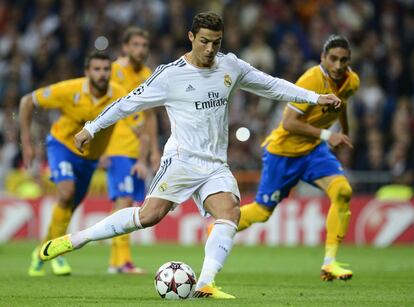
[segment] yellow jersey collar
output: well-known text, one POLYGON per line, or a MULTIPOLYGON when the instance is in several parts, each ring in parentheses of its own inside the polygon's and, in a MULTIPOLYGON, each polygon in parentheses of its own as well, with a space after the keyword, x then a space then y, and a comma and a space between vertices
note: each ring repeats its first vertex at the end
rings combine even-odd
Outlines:
MULTIPOLYGON (((329 83, 335 85, 335 88, 337 88, 336 82, 331 78, 328 72, 322 65, 323 64, 319 64, 319 67, 322 73, 327 79, 329 83)), ((350 72, 352 71, 350 67, 348 65, 347 70, 345 80, 342 82, 341 87, 337 89, 337 92, 340 92, 349 81, 350 72)))
POLYGON ((82 89, 83 92, 88 95, 91 96, 94 102, 100 101, 101 99, 106 97, 111 98, 112 98, 113 94, 113 90, 111 85, 109 83, 108 88, 108 89, 104 96, 100 98, 96 98, 95 95, 94 97, 90 91, 89 82, 88 78, 85 78, 85 81, 83 82, 82 89))

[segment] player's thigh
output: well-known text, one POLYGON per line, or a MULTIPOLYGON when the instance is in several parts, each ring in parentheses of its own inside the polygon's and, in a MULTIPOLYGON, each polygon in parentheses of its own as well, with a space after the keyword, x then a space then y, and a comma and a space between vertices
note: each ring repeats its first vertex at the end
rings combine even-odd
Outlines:
POLYGON ((146 227, 152 226, 156 224, 163 219, 168 212, 173 208, 175 202, 165 199, 153 197, 150 198, 146 198, 139 212, 139 216, 141 225, 145 228, 146 227))
POLYGON ((262 159, 262 167, 261 176, 255 200, 257 203, 271 210, 273 210, 284 198, 288 196, 290 191, 298 182, 303 169, 304 157, 286 157, 270 153, 264 148, 262 159))
POLYGON ((133 203, 133 201, 142 202, 145 197, 145 182, 136 175, 131 175, 131 169, 135 163, 136 159, 120 156, 110 156, 109 159, 109 167, 107 168, 108 190, 109 196, 112 201, 116 201, 118 199, 130 199, 133 203))
POLYGON ((219 193, 212 194, 207 197, 204 202, 204 210, 216 219, 224 219, 229 220, 233 222, 237 225, 239 221, 240 215, 239 199, 236 195, 230 192, 217 192, 219 193))
POLYGON ((77 155, 71 151, 65 146, 49 135, 47 141, 47 151, 49 166, 51 173, 51 179, 57 186, 59 202, 68 205, 76 206, 81 202, 85 195, 89 185, 90 180, 97 164, 97 160, 87 160, 77 155))
POLYGON ((73 164, 75 161, 75 154, 72 152, 65 146, 49 135, 46 140, 47 148, 47 157, 50 170, 51 174, 51 180, 56 184, 62 181, 75 181, 75 176, 73 164))
POLYGON ((146 198, 155 198, 166 199, 176 204, 179 204, 189 199, 202 183, 204 178, 194 166, 186 162, 179 159, 175 156, 169 156, 167 157, 162 157, 160 167, 153 179, 148 190, 146 198))
POLYGON ((337 176, 344 176, 343 168, 338 160, 325 143, 322 143, 311 152, 307 155, 306 168, 301 178, 304 181, 311 184, 326 190, 328 184, 337 176))
POLYGON ((342 177, 344 177, 346 181, 347 181, 346 177, 342 175, 330 175, 332 176, 328 176, 320 178, 314 181, 315 186, 316 185, 322 190, 326 192, 326 191, 334 180, 336 180, 342 177))
POLYGON ((93 174, 96 169, 98 164, 98 160, 88 160, 77 156, 77 161, 74 165, 75 176, 76 180, 75 181, 75 206, 78 206, 82 202, 86 195, 88 191, 93 174))
POLYGON ((218 214, 222 214, 234 216, 233 220, 238 218, 240 194, 237 182, 234 176, 231 172, 227 164, 220 164, 215 168, 211 168, 214 170, 205 176, 202 181, 200 186, 197 188, 192 196, 202 216, 212 215, 214 218, 218 214), (212 207, 207 209, 206 204, 207 199, 215 198, 221 197, 227 202, 222 204, 219 202, 207 202, 207 204, 212 207), (220 193, 226 193, 226 195, 221 195, 220 193))

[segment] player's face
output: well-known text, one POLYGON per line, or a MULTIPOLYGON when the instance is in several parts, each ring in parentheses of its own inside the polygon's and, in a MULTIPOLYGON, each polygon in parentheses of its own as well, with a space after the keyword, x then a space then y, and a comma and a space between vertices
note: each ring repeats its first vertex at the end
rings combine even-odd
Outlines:
POLYGON ((201 28, 198 33, 194 36, 193 32, 189 32, 189 38, 192 43, 192 55, 196 65, 202 67, 211 67, 214 63, 214 59, 216 55, 220 48, 221 43, 223 34, 222 31, 215 31, 203 28, 201 28))
POLYGON ((134 35, 130 38, 129 42, 123 45, 123 50, 124 52, 128 57, 130 61, 138 65, 143 64, 147 58, 149 53, 149 43, 148 39, 142 36, 138 35, 134 35))
POLYGON ((322 66, 327 70, 329 75, 333 80, 337 81, 341 81, 345 77, 348 66, 350 62, 350 51, 340 47, 335 48, 330 48, 327 52, 322 54, 321 59, 322 66))
POLYGON ((89 66, 85 71, 85 75, 88 77, 90 85, 96 89, 101 92, 106 92, 108 88, 109 81, 111 73, 111 63, 109 60, 95 59, 91 59, 89 66))

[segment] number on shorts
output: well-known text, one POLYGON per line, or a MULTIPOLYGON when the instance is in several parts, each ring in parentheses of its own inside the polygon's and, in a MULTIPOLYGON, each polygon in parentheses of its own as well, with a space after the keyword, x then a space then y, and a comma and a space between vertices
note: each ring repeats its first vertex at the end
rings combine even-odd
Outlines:
POLYGON ((124 178, 124 181, 119 184, 119 188, 120 190, 128 193, 132 193, 133 191, 133 181, 131 176, 128 176, 124 178))
POLYGON ((73 176, 73 169, 71 163, 70 163, 66 161, 63 161, 59 163, 59 165, 60 171, 62 176, 73 176))

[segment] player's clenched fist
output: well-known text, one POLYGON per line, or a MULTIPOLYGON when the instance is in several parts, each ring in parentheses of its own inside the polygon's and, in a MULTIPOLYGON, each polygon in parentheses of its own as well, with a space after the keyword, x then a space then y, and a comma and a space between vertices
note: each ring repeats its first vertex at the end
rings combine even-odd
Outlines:
POLYGON ((75 140, 75 145, 78 150, 82 153, 83 153, 83 146, 88 143, 89 143, 92 138, 91 134, 85 129, 82 129, 81 131, 76 134, 74 138, 75 140))
POLYGON ((320 105, 332 105, 336 108, 339 108, 341 105, 341 101, 338 97, 333 94, 322 94, 324 95, 320 95, 317 102, 320 105))

